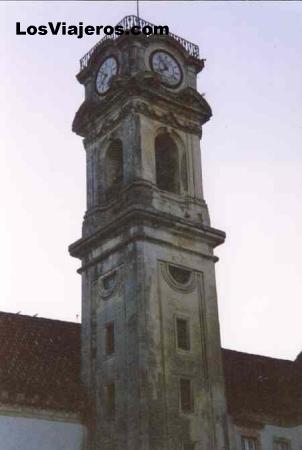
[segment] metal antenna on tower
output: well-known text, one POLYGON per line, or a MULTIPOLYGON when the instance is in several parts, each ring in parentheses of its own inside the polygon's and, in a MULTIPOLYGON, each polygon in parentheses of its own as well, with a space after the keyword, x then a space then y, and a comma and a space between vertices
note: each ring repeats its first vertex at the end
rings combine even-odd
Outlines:
POLYGON ((137 12, 137 16, 139 19, 139 0, 136 0, 137 12))

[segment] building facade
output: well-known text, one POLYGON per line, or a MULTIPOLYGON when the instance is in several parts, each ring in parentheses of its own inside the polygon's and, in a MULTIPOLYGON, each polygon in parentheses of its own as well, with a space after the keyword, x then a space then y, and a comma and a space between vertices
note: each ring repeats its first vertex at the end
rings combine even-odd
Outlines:
MULTIPOLYGON (((80 259, 82 283, 82 325, 1 313, 0 320, 3 346, 0 373, 0 427, 3 449, 141 450, 302 450, 302 399, 301 357, 294 362, 273 359, 221 349, 216 293, 214 248, 224 242, 225 233, 212 227, 203 193, 200 144, 203 126, 211 117, 211 109, 204 97, 197 90, 197 74, 205 67, 197 46, 177 36, 123 36, 100 41, 83 59, 77 79, 85 88, 85 98, 74 119, 72 130, 83 138, 87 165, 87 209, 84 217, 82 237, 69 248, 71 255, 80 259)), ((142 19, 128 17, 123 20, 128 26, 142 19)))
MULTIPOLYGON (((81 354, 81 324, 73 323, 9 313, 0 312, 0 450, 89 450, 88 431, 93 416, 84 387, 80 380, 81 354)), ((301 450, 302 444, 302 366, 301 355, 294 361, 283 360, 222 349, 222 354, 227 410, 227 415, 230 450, 301 450)), ((178 447, 169 446, 171 450, 178 447)))
POLYGON ((84 221, 82 238, 70 247, 71 254, 81 259, 81 271, 83 287, 82 338, 83 377, 95 414, 89 430, 92 449, 165 450, 169 448, 183 450, 228 449, 227 426, 217 305, 213 249, 224 241, 224 233, 211 227, 202 187, 200 140, 203 125, 212 115, 207 101, 196 91, 196 78, 204 63, 173 36, 128 36, 113 40, 106 40, 96 47, 77 79, 85 86, 85 100, 76 115, 73 125, 74 131, 83 137, 87 158, 87 209, 84 221))

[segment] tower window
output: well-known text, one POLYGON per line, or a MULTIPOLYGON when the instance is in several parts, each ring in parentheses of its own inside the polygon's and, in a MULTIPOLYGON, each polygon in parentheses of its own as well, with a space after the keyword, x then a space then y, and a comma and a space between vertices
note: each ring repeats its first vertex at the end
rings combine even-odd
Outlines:
POLYGON ((172 138, 167 134, 162 134, 157 136, 155 140, 155 151, 156 173, 156 183, 159 189, 166 191, 175 193, 179 194, 180 190, 179 169, 179 163, 178 150, 176 145, 172 138))
POLYGON ((193 404, 192 391, 191 380, 189 379, 181 378, 180 381, 179 389, 180 397, 180 405, 181 411, 185 413, 189 413, 193 411, 193 404))
POLYGON ((277 439, 274 443, 274 450, 291 450, 291 446, 289 441, 286 439, 277 439))
POLYGON ((241 439, 242 445, 242 450, 257 450, 257 439, 254 437, 247 437, 243 436, 241 439))
POLYGON ((107 391, 106 394, 107 394, 106 403, 107 414, 108 418, 113 418, 115 414, 115 384, 113 383, 111 383, 107 385, 106 390, 107 391))
POLYGON ((123 152, 121 140, 117 139, 112 141, 107 151, 106 160, 106 177, 107 195, 107 199, 110 199, 115 196, 120 189, 123 181, 123 152))
POLYGON ((194 450, 195 446, 194 443, 188 442, 184 442, 182 448, 182 450, 194 450))
POLYGON ((189 324, 188 320, 180 318, 176 318, 176 328, 177 342, 177 346, 179 349, 189 351, 190 349, 190 341, 189 324))
POLYGON ((114 323, 112 322, 106 325, 106 354, 109 355, 113 354, 115 350, 115 342, 114 327, 114 323))

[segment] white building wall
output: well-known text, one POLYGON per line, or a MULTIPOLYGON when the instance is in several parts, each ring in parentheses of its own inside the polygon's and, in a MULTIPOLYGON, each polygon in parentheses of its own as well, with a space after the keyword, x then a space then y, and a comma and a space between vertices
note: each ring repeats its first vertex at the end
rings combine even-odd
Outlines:
POLYGON ((274 440, 282 438, 286 439, 290 442, 291 446, 291 450, 301 450, 302 446, 302 426, 286 428, 284 427, 280 427, 268 425, 260 432, 261 437, 262 449, 269 450, 274 450, 273 444, 274 440))
POLYGON ((6 415, 0 415, 0 450, 83 450, 84 437, 85 433, 85 427, 79 423, 67 422, 56 420, 48 420, 37 418, 17 417, 6 415))
POLYGON ((279 439, 284 439, 290 443, 290 450, 302 450, 302 425, 294 427, 282 427, 271 425, 266 425, 261 429, 250 429, 245 427, 241 427, 234 425, 230 424, 229 428, 230 434, 230 450, 242 450, 242 444, 241 437, 246 436, 255 437, 258 441, 260 445, 258 450, 275 450, 274 442, 279 439))

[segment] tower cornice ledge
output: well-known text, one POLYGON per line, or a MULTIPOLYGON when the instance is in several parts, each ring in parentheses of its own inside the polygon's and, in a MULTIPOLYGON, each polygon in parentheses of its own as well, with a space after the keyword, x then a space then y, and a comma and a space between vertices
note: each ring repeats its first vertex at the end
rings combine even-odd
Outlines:
POLYGON ((167 124, 191 133, 201 136, 201 126, 208 121, 212 114, 211 108, 203 96, 193 89, 189 87, 184 88, 179 93, 170 92, 161 85, 158 75, 151 72, 143 72, 127 79, 116 78, 113 83, 111 91, 105 99, 101 100, 95 95, 85 100, 80 107, 75 116, 72 126, 72 131, 90 141, 110 131, 130 112, 136 112, 161 121, 167 124), (119 114, 112 117, 112 111, 116 111, 117 104, 119 108, 119 114), (161 113, 155 109, 159 107, 166 112, 161 113))
POLYGON ((187 240, 187 250, 190 252, 200 254, 214 260, 215 262, 219 259, 213 255, 212 249, 225 242, 226 233, 222 231, 209 226, 203 225, 199 227, 187 221, 162 213, 157 213, 153 211, 147 211, 139 207, 133 206, 121 214, 112 221, 104 226, 97 229, 88 236, 80 239, 69 246, 69 253, 74 257, 81 259, 87 258, 90 253, 99 246, 105 245, 106 249, 103 253, 102 258, 106 257, 109 251, 111 254, 118 247, 125 245, 125 241, 138 241, 136 240, 156 241, 184 249, 184 240, 187 240), (198 249, 198 244, 205 244, 204 249, 207 248, 207 251, 198 249), (122 238, 116 240, 117 236, 122 238), (176 243, 179 239, 180 244, 176 243))

